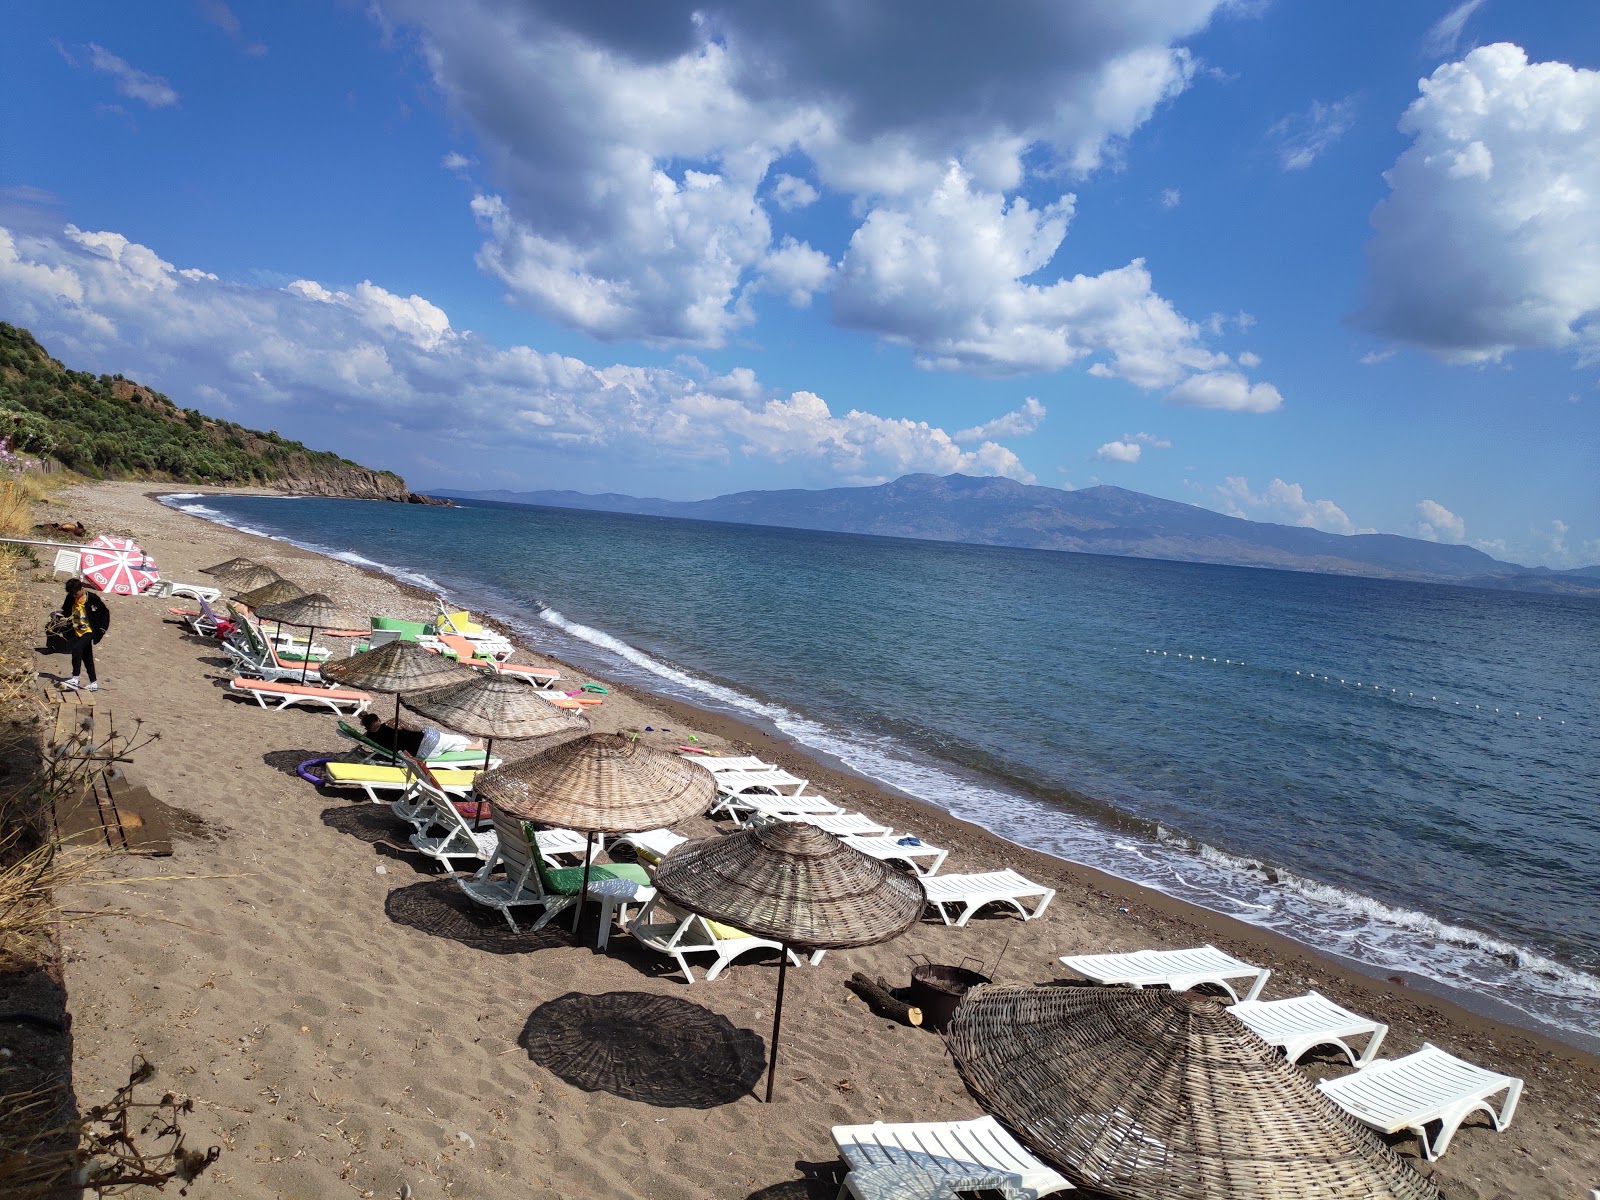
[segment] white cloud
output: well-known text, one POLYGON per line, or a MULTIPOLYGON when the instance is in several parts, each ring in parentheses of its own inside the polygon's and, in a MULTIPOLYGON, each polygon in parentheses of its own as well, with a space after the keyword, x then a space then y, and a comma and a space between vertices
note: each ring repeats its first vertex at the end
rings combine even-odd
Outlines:
POLYGON ((1465 524, 1463 519, 1431 499, 1425 499, 1417 505, 1418 520, 1416 528, 1417 536, 1426 540, 1459 543, 1465 541, 1465 524))
POLYGON ((1444 55, 1454 52, 1461 39, 1467 21, 1483 4, 1486 0, 1465 0, 1445 14, 1428 30, 1423 43, 1424 52, 1429 55, 1444 55))
POLYGON ((1134 442, 1149 446, 1154 449, 1170 449, 1173 443, 1168 439, 1142 431, 1137 433, 1123 435, 1123 442, 1134 442))
POLYGON ((1239 353, 1236 357, 1236 360, 1240 366, 1250 369, 1254 369, 1260 365, 1262 361, 1259 355, 1249 351, 1239 353))
POLYGON ((1076 199, 1069 193, 1037 209, 1021 197, 1007 201, 1000 193, 975 190, 970 175, 951 163, 939 188, 918 203, 875 208, 854 234, 835 283, 835 320, 916 348, 922 365, 940 369, 966 369, 995 374, 1057 370, 1091 358, 1091 374, 1123 378, 1142 388, 1170 386, 1190 372, 1224 365, 1227 359, 1202 345, 1199 330, 1156 293, 1142 259, 1093 277, 1080 275, 1047 283, 1024 282, 1049 264, 1066 233, 1076 199))
POLYGON ((489 189, 472 203, 485 239, 478 261, 522 305, 598 338, 718 347, 757 318, 756 296, 765 290, 802 302, 819 289, 827 254, 784 225, 788 214, 830 195, 859 219, 835 293, 835 319, 910 347, 925 367, 997 373, 1056 369, 1103 354, 1100 369, 1146 387, 1169 386, 1188 373, 1221 365, 1198 341, 1198 330, 1155 294, 1142 262, 1092 278, 1064 275, 1055 258, 1071 214, 1070 195, 1033 205, 1022 194, 1117 160, 1128 137, 1191 82, 1195 65, 1182 43, 1231 7, 1228 0, 1185 0, 1127 5, 1029 5, 986 16, 981 37, 962 15, 903 2, 880 5, 866 22, 851 8, 709 3, 651 6, 647 19, 608 21, 599 9, 544 0, 378 0, 376 20, 415 28, 434 82, 484 151, 489 189), (933 265, 906 263, 900 252, 937 243, 942 253, 933 265), (974 262, 988 236, 1000 239, 997 263, 974 262), (904 287, 930 279, 943 289, 938 296, 908 294, 904 287), (959 229, 957 213, 979 227, 959 229))
POLYGON ((1160 199, 1163 207, 1167 209, 1171 209, 1177 207, 1181 202, 1181 191, 1176 188, 1167 188, 1162 191, 1160 199))
POLYGON ((1129 464, 1138 463, 1143 449, 1140 444, 1121 441, 1113 441, 1102 445, 1093 455, 1093 459, 1099 461, 1129 464))
POLYGON ((1288 483, 1276 477, 1261 493, 1252 492, 1246 477, 1231 476, 1215 490, 1225 513, 1254 520, 1266 520, 1314 528, 1330 533, 1347 534, 1373 531, 1369 529, 1358 529, 1343 510, 1330 499, 1311 500, 1307 498, 1301 485, 1288 483))
POLYGON ((1399 127, 1415 139, 1385 175, 1391 192, 1371 214, 1375 233, 1367 248, 1367 300, 1358 320, 1374 333, 1423 347, 1446 362, 1493 362, 1517 348, 1576 349, 1582 359, 1595 357, 1600 300, 1600 126, 1600 73, 1557 62, 1530 64, 1519 46, 1498 44, 1474 50, 1461 61, 1442 66, 1421 84, 1421 96, 1408 108, 1399 127))
POLYGON ((450 151, 443 156, 440 164, 443 169, 454 172, 461 172, 474 165, 476 160, 457 151, 450 151))
POLYGON ((113 76, 117 91, 124 96, 141 101, 152 108, 168 107, 178 103, 179 95, 165 79, 136 69, 123 59, 95 43, 89 43, 90 63, 94 69, 113 76))
POLYGON ((774 180, 772 190, 773 199, 783 211, 790 212, 809 206, 817 201, 820 197, 819 191, 803 179, 781 172, 774 180))
POLYGON ((1216 371, 1191 376, 1172 388, 1166 396, 1169 401, 1182 406, 1233 411, 1265 413, 1277 410, 1282 404, 1282 397, 1275 387, 1268 383, 1251 384, 1242 374, 1229 371, 1216 371))
POLYGON ((1368 352, 1359 359, 1360 364, 1368 366, 1378 365, 1387 361, 1395 356, 1396 352, 1392 347, 1384 350, 1368 352))
POLYGON ((0 227, 0 309, 69 360, 105 363, 184 399, 206 395, 208 409, 356 454, 393 430, 405 433, 390 443, 395 454, 425 455, 436 473, 448 462, 462 480, 482 478, 485 446, 504 464, 538 450, 604 451, 608 461, 728 460, 737 455, 798 464, 821 483, 876 481, 912 471, 1002 474, 1030 482, 1034 479, 1012 451, 988 437, 969 451, 938 426, 855 410, 835 415, 821 397, 807 391, 776 396, 746 367, 712 378, 692 359, 680 370, 591 363, 523 346, 501 349, 452 325, 446 312, 419 295, 401 296, 369 281, 341 289, 303 278, 281 288, 253 286, 173 264, 117 233, 69 229, 60 239, 28 236, 0 227))
POLYGON ((1542 530, 1535 528, 1534 533, 1535 537, 1546 549, 1553 562, 1564 563, 1570 560, 1570 553, 1566 541, 1567 535, 1570 531, 1570 525, 1562 519, 1553 519, 1548 529, 1542 530))
POLYGON ((1355 118, 1355 105, 1353 96, 1331 103, 1314 101, 1306 111, 1283 118, 1268 129, 1268 138, 1275 143, 1281 168, 1287 171, 1305 170, 1351 128, 1355 118))
POLYGON ((991 421, 953 434, 955 442, 965 444, 987 441, 1002 437, 1026 436, 1036 431, 1042 423, 1047 413, 1046 407, 1036 398, 1030 396, 1025 399, 1022 406, 991 421))

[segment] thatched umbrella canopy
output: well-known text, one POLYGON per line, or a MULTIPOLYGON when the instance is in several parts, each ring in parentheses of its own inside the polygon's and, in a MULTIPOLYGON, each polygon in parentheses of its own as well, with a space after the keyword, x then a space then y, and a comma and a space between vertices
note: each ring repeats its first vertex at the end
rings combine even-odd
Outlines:
POLYGON ((218 581, 235 594, 264 586, 280 578, 279 572, 270 567, 244 560, 240 566, 232 570, 217 573, 218 581))
MULTIPOLYGON (((220 578, 226 578, 237 572, 247 569, 261 568, 261 564, 244 557, 236 557, 200 569, 200 573, 216 576, 220 578)), ((268 570, 272 568, 262 568, 268 570)))
POLYGON ((947 1031, 947 1042, 970 1091, 1034 1151, 1080 1184, 1133 1200, 1349 1200, 1439 1200, 1438 1191, 1371 1133, 1318 1092, 1313 1082, 1230 1014, 1219 1000, 1163 990, 1062 986, 987 986, 967 992, 947 1031))
POLYGON ((308 594, 304 588, 289 580, 277 576, 265 583, 247 588, 237 588, 232 592, 233 599, 254 610, 300 598, 308 594))
POLYGON ((556 827, 596 833, 629 833, 674 825, 688 817, 704 813, 716 799, 716 780, 708 769, 678 755, 652 749, 625 735, 590 733, 489 772, 477 781, 477 790, 499 808, 520 818, 556 827))
POLYGON ((926 905, 926 894, 918 879, 844 845, 837 837, 808 824, 781 822, 729 835, 693 840, 672 850, 656 868, 655 889, 681 907, 757 935, 775 938, 782 946, 777 999, 769 1059, 766 1100, 772 1099, 789 946, 794 945, 812 949, 856 947, 884 942, 903 934, 918 920, 926 905))
MULTIPOLYGON (((716 781, 710 770, 679 755, 645 747, 634 738, 618 734, 591 734, 563 743, 479 777, 475 790, 499 809, 526 820, 587 833, 589 842, 579 896, 586 896, 594 836, 598 833, 629 833, 673 825, 687 818, 704 813, 716 799, 716 781)), ((578 932, 583 905, 576 905, 572 931, 578 932)))
POLYGON ((317 628, 330 628, 338 619, 340 610, 333 600, 323 593, 303 593, 297 597, 256 608, 259 616, 285 624, 307 627, 309 631, 306 655, 302 667, 301 684, 305 682, 312 657, 312 642, 317 628))
POLYGON ((477 676, 472 670, 414 642, 398 640, 323 665, 320 670, 323 679, 363 690, 394 694, 396 699, 394 721, 398 725, 400 713, 400 696, 464 681, 477 676))
POLYGON ((589 719, 579 713, 557 708, 522 680, 466 669, 469 676, 457 682, 402 696, 400 704, 407 711, 468 736, 486 738, 485 764, 490 760, 495 739, 525 740, 534 739, 566 740, 589 732, 589 719))

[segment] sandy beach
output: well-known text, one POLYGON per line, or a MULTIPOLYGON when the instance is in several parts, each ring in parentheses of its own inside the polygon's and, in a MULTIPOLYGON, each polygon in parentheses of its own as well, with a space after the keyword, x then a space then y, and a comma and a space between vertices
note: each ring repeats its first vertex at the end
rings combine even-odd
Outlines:
MULTIPOLYGON (((76 1096, 85 1107, 111 1094, 138 1053, 158 1066, 158 1083, 194 1097, 190 1144, 223 1146, 222 1158, 189 1192, 195 1197, 440 1196, 555 1198, 833 1197, 842 1171, 828 1131, 834 1123, 954 1119, 979 1115, 938 1037, 878 1018, 844 985, 854 970, 907 983, 910 953, 947 963, 977 958, 1003 983, 1059 979, 1058 955, 1209 943, 1273 969, 1268 999, 1313 989, 1390 1024, 1387 1056, 1430 1043, 1527 1082, 1513 1126, 1501 1134, 1474 1116, 1437 1165, 1422 1161, 1414 1138, 1390 1140, 1453 1200, 1584 1196, 1600 1183, 1600 1060, 1536 1033, 1487 1019, 1404 983, 1368 978, 1283 938, 1005 842, 936 810, 805 757, 790 744, 738 721, 618 687, 590 715, 597 731, 653 728, 648 743, 674 748, 692 734, 711 750, 760 755, 814 781, 814 790, 951 851, 945 872, 1013 868, 1058 890, 1046 916, 1026 923, 992 908, 961 930, 926 921, 893 944, 829 954, 820 965, 790 972, 775 1104, 758 1099, 776 978, 776 955, 743 958, 715 981, 687 985, 672 963, 615 935, 606 954, 594 951, 597 908, 588 907, 581 945, 557 922, 536 934, 513 934, 495 912, 475 910, 433 863, 401 848, 405 830, 385 807, 312 786, 294 772, 301 761, 344 753, 333 716, 301 710, 268 713, 227 691, 228 663, 214 644, 186 635, 161 599, 113 599, 114 627, 96 652, 103 682, 98 704, 155 739, 138 751, 135 766, 156 797, 202 822, 201 835, 180 837, 170 860, 113 860, 111 875, 176 879, 73 887, 64 905, 125 913, 67 926, 64 935, 76 1096)), ((431 618, 432 599, 390 578, 163 508, 142 484, 101 484, 62 492, 49 517, 135 535, 170 579, 201 581, 199 566, 248 555, 361 614, 431 618)), ((1319 1077, 1343 1072, 1332 1058, 1311 1058, 1305 1068, 1319 1077)), ((37 657, 47 680, 67 674, 65 658, 37 657)), ((60 595, 39 571, 39 613, 60 595)), ((558 663, 573 687, 591 677, 558 663)), ((549 662, 530 644, 515 659, 549 662)), ((713 832, 704 820, 679 831, 713 832)))

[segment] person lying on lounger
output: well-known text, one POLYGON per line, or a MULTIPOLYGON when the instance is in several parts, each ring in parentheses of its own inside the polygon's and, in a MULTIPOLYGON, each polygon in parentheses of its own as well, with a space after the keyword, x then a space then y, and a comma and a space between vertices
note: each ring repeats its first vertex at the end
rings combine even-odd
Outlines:
POLYGON ((482 744, 464 736, 446 732, 430 727, 420 731, 408 729, 393 722, 383 722, 371 711, 360 714, 360 721, 367 737, 393 751, 408 753, 424 761, 438 754, 453 751, 482 748, 482 744))

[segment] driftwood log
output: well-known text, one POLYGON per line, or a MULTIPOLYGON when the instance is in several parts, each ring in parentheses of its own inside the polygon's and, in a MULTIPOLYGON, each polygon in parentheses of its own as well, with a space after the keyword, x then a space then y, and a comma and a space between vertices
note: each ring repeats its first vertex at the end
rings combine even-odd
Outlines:
POLYGON ((921 1027, 923 1019, 922 1010, 895 998, 885 979, 880 976, 875 981, 861 972, 854 972, 847 985, 865 1000, 873 1011, 879 1015, 911 1027, 921 1027))

